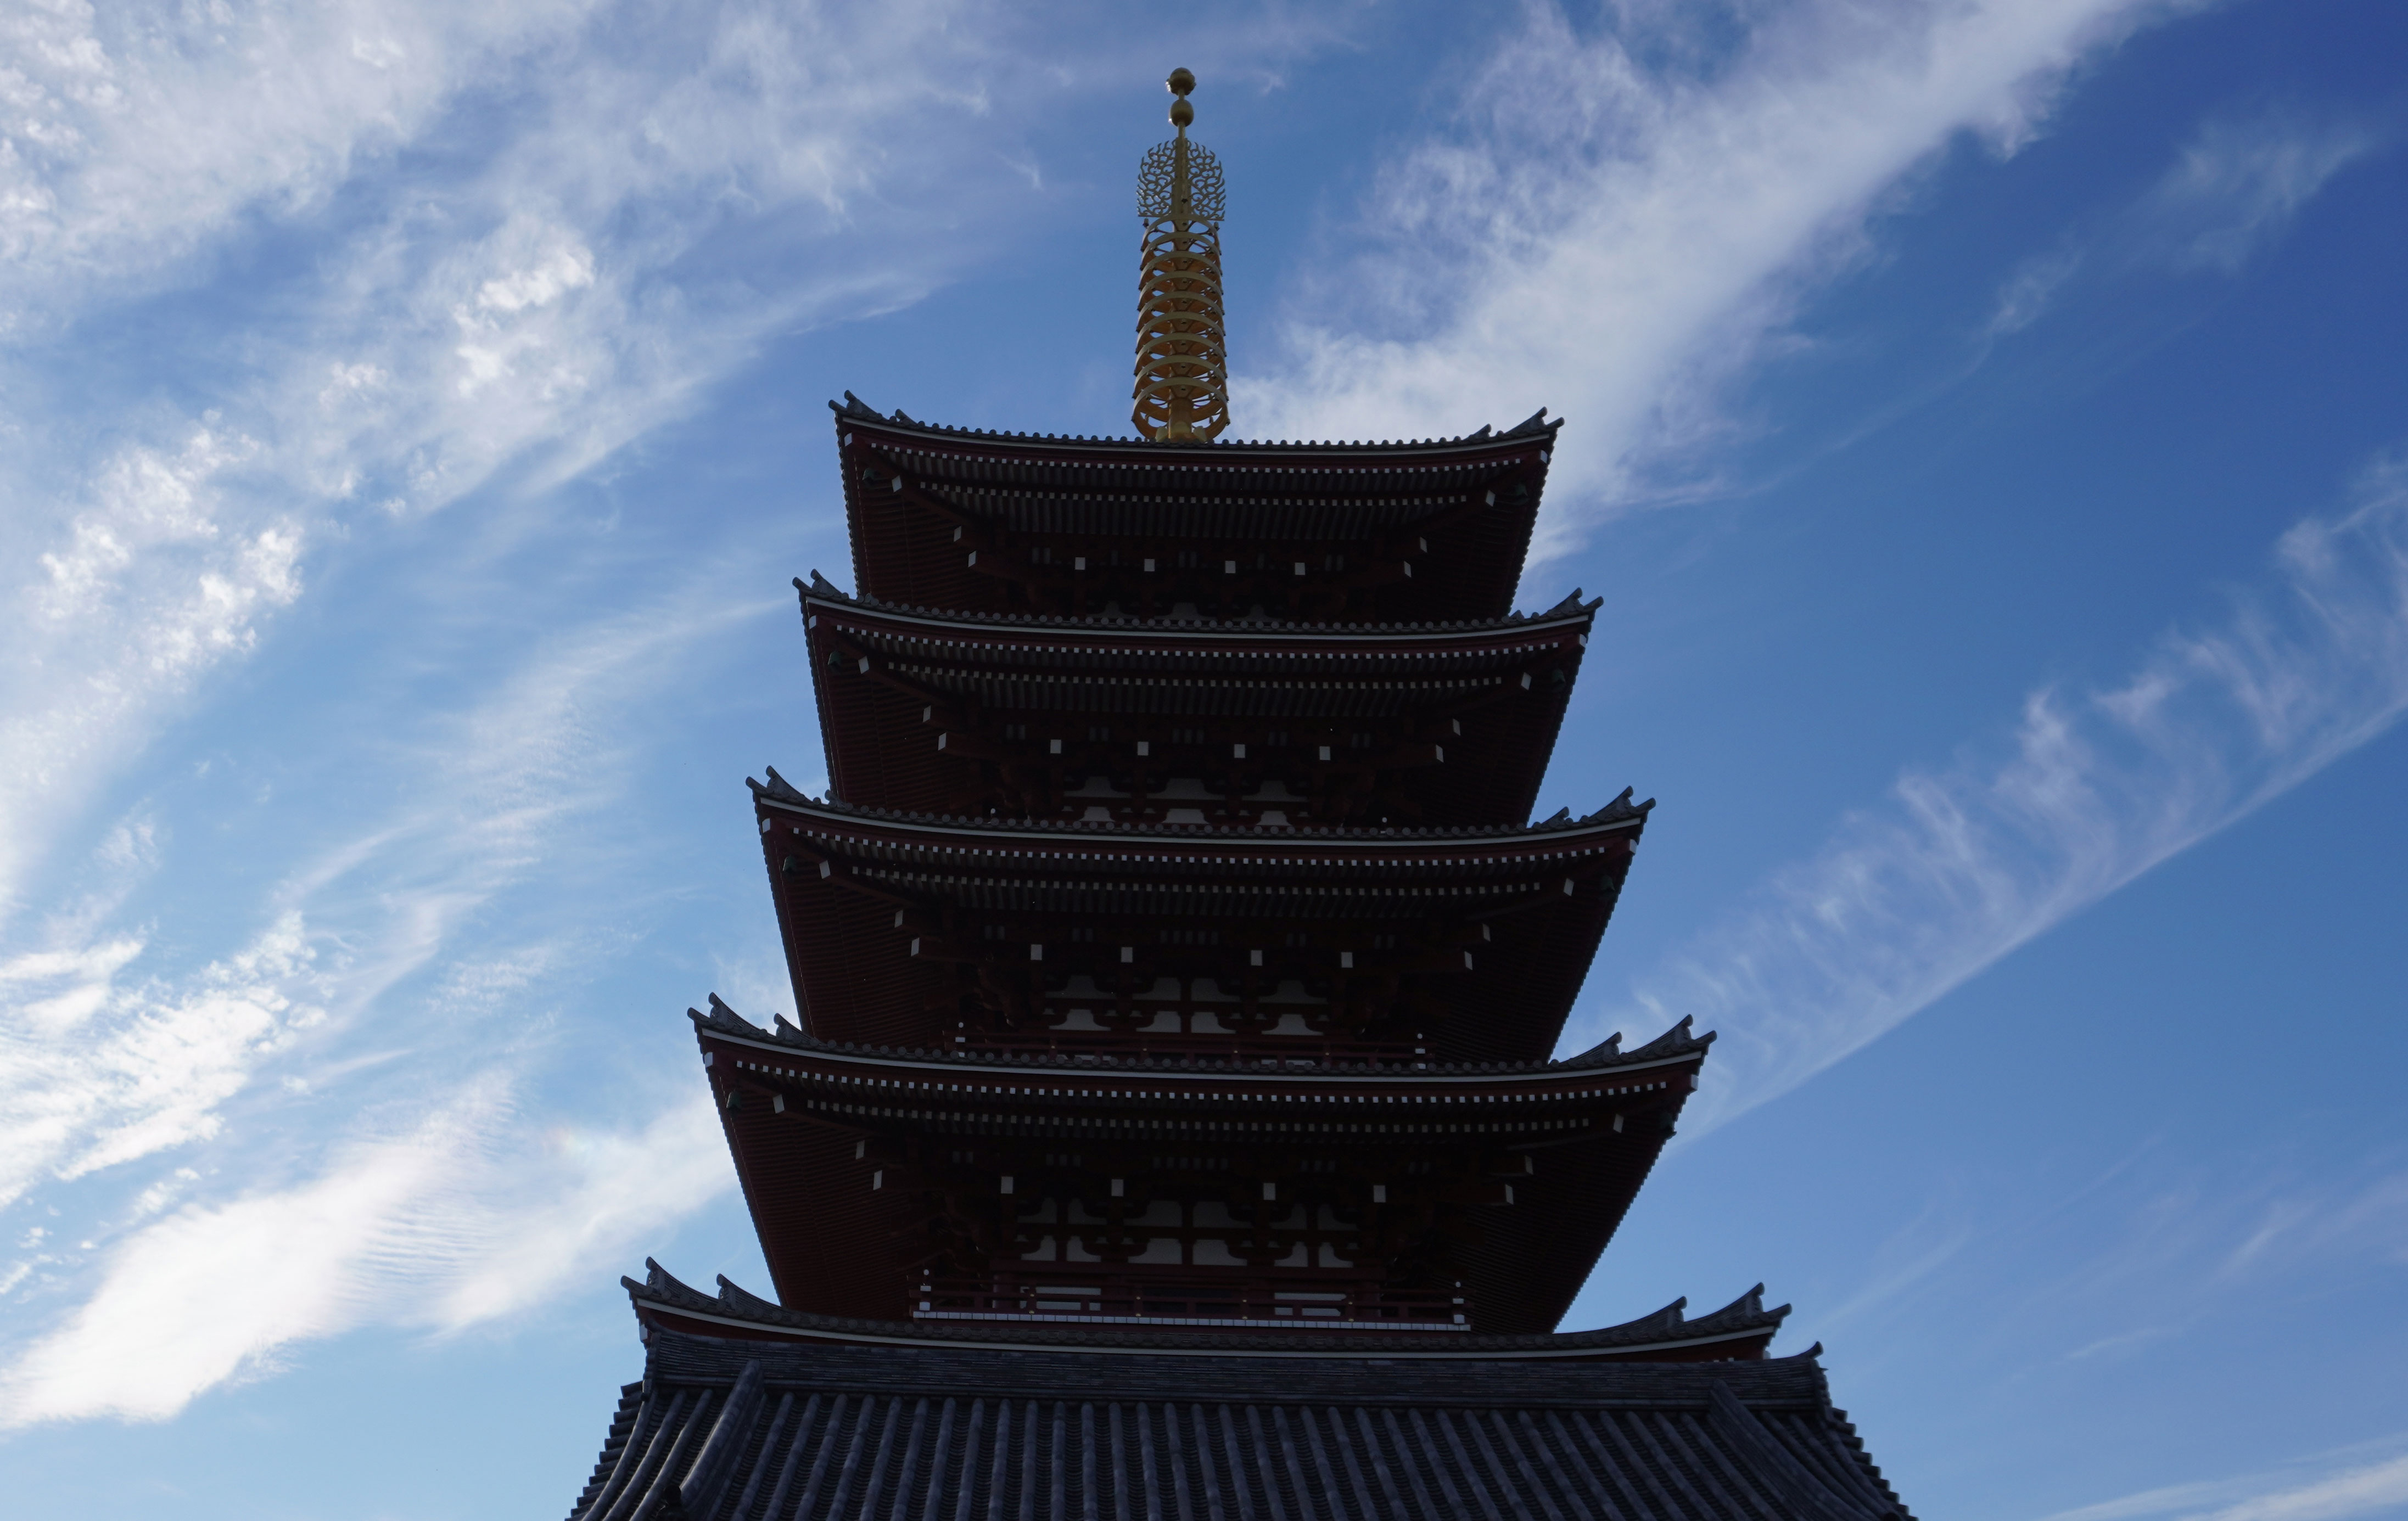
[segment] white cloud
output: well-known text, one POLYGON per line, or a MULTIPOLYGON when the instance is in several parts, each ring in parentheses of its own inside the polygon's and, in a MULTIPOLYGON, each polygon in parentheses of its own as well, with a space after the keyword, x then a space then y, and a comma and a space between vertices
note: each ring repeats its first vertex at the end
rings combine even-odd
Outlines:
POLYGON ((1484 64, 1469 94, 1460 136, 1419 150, 1385 185, 1368 216, 1395 231, 1392 250, 1351 265, 1311 297, 1326 310, 1293 328, 1285 362, 1237 387, 1240 433, 1326 437, 1454 434, 1482 420, 1509 424, 1542 402, 1578 423, 1563 436, 1536 555, 1562 552, 1577 544, 1580 515, 1663 488, 1648 468, 1677 463, 1725 428, 1713 402, 1720 386, 1758 356, 1800 288, 1849 262, 1863 245, 1867 218, 1910 172, 1969 133, 2007 152, 2034 133, 2068 72, 2149 19, 2184 7, 2126 0, 2017 0, 1954 6, 1811 4, 1764 23, 1736 64, 1716 77, 1684 79, 1650 72, 1614 35, 1587 38, 1552 7, 1484 64))
MULTIPOLYGON (((234 1164, 220 1180, 182 1168, 131 1199, 121 1233, 78 1250, 101 1261, 47 1292, 83 1298, 0 1370, 0 1426, 96 1416, 165 1419, 208 1387, 273 1370, 282 1349, 368 1324, 452 1331, 536 1305, 567 1280, 706 1204, 732 1184, 706 1093, 697 1083, 626 1127, 573 1121, 529 1108, 516 1096, 541 1043, 524 1023, 496 1026, 508 1000, 538 980, 577 974, 574 951, 520 914, 467 949, 481 911, 534 871, 594 880, 615 846, 564 839, 624 789, 627 707, 675 673, 696 642, 765 611, 718 595, 708 567, 667 594, 548 640, 466 710, 423 722, 399 768, 418 780, 285 879, 277 922, 247 951, 179 982, 123 985, 143 947, 86 919, 79 947, 26 954, 0 967, 0 993, 20 1013, 0 1031, 0 1197, 212 1137, 234 1164), (395 989, 430 966, 437 972, 403 1035, 361 1012, 396 1012, 395 989), (318 1150, 301 1138, 323 1124, 334 1142, 306 1182, 267 1184, 318 1150), (257 1134, 222 1135, 238 1095, 257 1134), (259 1095, 263 1073, 288 1076, 281 1094, 259 1095), (339 945, 339 966, 323 966, 317 943, 339 945), (374 1087, 341 1089, 354 1072, 374 1087)), ((0 1266, 14 1284, 40 1264, 0 1266)))
POLYGON ((0 250, 15 274, 0 313, 0 330, 45 326, 70 317, 79 301, 134 281, 162 279, 175 262, 225 237, 253 209, 288 215, 319 206, 367 159, 389 153, 423 128, 461 88, 574 23, 588 7, 572 4, 378 3, 361 0, 329 6, 227 7, 140 3, 96 7, 80 0, 13 7, 0 33, 0 72, 10 109, 0 128, 0 250))
POLYGON ((594 261, 591 251, 581 247, 572 246, 550 253, 533 265, 487 281, 479 289, 477 305, 483 309, 511 312, 553 302, 567 293, 594 284, 594 261))
POLYGON ((259 454, 255 441, 204 423, 169 448, 127 447, 106 461, 52 549, 28 558, 36 574, 10 597, 12 616, 0 625, 13 647, 0 705, 0 920, 15 903, 25 869, 161 707, 179 700, 212 667, 254 648, 263 620, 301 595, 298 564, 305 535, 289 517, 243 509, 229 482, 259 454))
MULTIPOLYGON (((1745 905, 1634 984, 1630 1004, 1604 1023, 1653 1031, 1685 1014, 1722 1031, 1704 1093, 1691 1106, 1687 1126, 1694 1134, 1780 1095, 1885 1032, 2015 948, 2162 861, 2223 828, 2389 727, 2408 707, 2408 461, 2371 470, 2358 506, 2342 518, 2302 521, 2278 543, 2272 583, 2243 598, 2222 624, 2170 634, 2118 687, 2089 692, 2038 691, 2028 700, 2009 754, 1969 760, 1948 773, 1908 772, 1885 807, 1842 821, 1824 854, 1772 876, 1745 905)), ((1596 1035, 1594 1027, 1568 1039, 1575 1049, 1596 1035)))
POLYGON ((0 1024, 0 1206, 17 1199, 48 1174, 71 1178, 214 1135, 222 1123, 218 1107, 245 1085, 256 1066, 322 1015, 306 997, 312 955, 298 915, 286 915, 242 951, 174 988, 149 982, 122 988, 118 979, 144 947, 131 937, 102 940, 64 951, 28 953, 0 963, 0 1003, 10 1016, 0 1024))
POLYGON ((2336 1256, 2369 1256, 2394 1262, 2408 1261, 2408 1173, 2389 1173, 2341 1187, 2329 1180, 2296 1180, 2263 1198, 2241 1198, 2255 1212, 2242 1239, 2223 1256, 2217 1276, 2227 1283, 2243 1283, 2318 1258, 2336 1256))
POLYGON ((682 412, 772 333, 905 302, 992 255, 1025 190, 956 151, 965 124, 1007 142, 1013 129, 980 91, 1020 79, 1019 108, 1033 117, 1068 88, 1065 59, 1027 57, 996 40, 1008 19, 947 3, 768 10, 736 4, 664 15, 576 5, 345 6, 217 14, 170 5, 97 9, 70 1, 0 24, 0 72, 18 114, 0 113, 0 240, 14 260, 0 306, 19 396, 62 396, 71 417, 16 416, 0 433, 14 493, 0 522, 0 563, 40 567, 0 617, 0 643, 13 650, 0 702, 0 926, 20 908, 61 832, 304 591, 305 556, 374 552, 386 542, 364 507, 398 521, 442 508, 508 471, 520 504, 682 412), (277 313, 189 365, 150 339, 208 320, 154 321, 137 306, 165 285, 213 280, 209 251, 266 225, 311 254, 239 302, 277 313), (508 83, 509 130, 451 133, 466 93, 508 83), (133 321, 145 341, 91 346, 77 328, 133 321), (441 172, 379 173, 432 137, 441 172), (729 256, 767 238, 791 251, 775 261, 729 256), (162 381, 195 409, 161 421, 162 381), (945 235, 964 217, 982 221, 979 238, 945 235))
POLYGON ((262 1194, 211 1209, 187 1209, 138 1232, 112 1256, 92 1298, 0 1374, 0 1422, 12 1425, 105 1413, 164 1420, 201 1391, 240 1373, 291 1341, 332 1333, 355 1320, 377 1259, 407 1261, 415 1245, 393 1222, 457 1176, 459 1131, 479 1116, 465 1103, 430 1118, 419 1134, 358 1150, 321 1178, 295 1189, 262 1194))
POLYGON ((540 1154, 536 1164, 496 1168, 474 1199, 469 1228, 474 1248, 457 1255, 436 1285, 429 1318, 441 1328, 456 1330, 530 1308, 592 1271, 595 1263, 619 1260, 656 1233, 735 1186, 717 1114, 699 1078, 638 1129, 608 1130, 560 1122, 529 1138, 540 1154))
POLYGON ((287 1347, 371 1323, 451 1331, 538 1304, 566 1279, 708 1202, 730 1185, 708 1098, 697 1090, 631 1132, 534 1126, 513 1112, 507 1084, 490 1074, 402 1134, 353 1141, 309 1181, 208 1207, 190 1206, 133 1233, 110 1254, 93 1297, 0 1370, 0 1428, 106 1415, 136 1420, 167 1419, 208 1388, 270 1370, 287 1347))
MULTIPOLYGON (((59 3, 0 22, 0 246, 12 261, 0 303, 13 396, 60 398, 55 419, 30 403, 1 430, 0 561, 36 573, 1 600, 0 929, 30 904, 59 840, 225 667, 248 656, 314 578, 309 561, 380 553, 410 523, 504 477, 513 488, 496 511, 541 517, 534 499, 686 409, 771 335, 910 302, 960 270, 979 268, 1044 204, 963 139, 1002 149, 1083 80, 1078 51, 1030 52, 1012 18, 947 1, 781 8, 728 4, 661 13, 555 0, 532 6, 347 4, 301 11, 59 3), (232 291, 238 339, 183 308, 159 318, 141 303, 222 279, 215 258, 265 228, 308 253, 288 267, 273 257, 232 291), (115 324, 140 341, 91 344, 81 330, 115 324)), ((1277 24, 1232 51, 1274 56, 1326 44, 1319 32, 1277 24)))
MULTIPOLYGON (((732 1184, 705 1089, 695 1082, 623 1126, 567 1120, 519 1098, 547 1046, 542 1026, 516 1015, 530 985, 593 975, 555 926, 522 911, 479 929, 499 897, 532 876, 608 882, 620 840, 592 840, 591 821, 626 787, 630 709, 686 667, 695 645, 770 610, 724 597, 719 567, 703 566, 663 595, 546 639, 463 711, 423 718, 395 739, 394 769, 413 779, 293 869, 275 895, 280 913, 252 946, 186 979, 129 983, 143 943, 108 931, 108 908, 63 923, 81 938, 0 964, 0 998, 16 1012, 0 1032, 0 1203, 39 1185, 214 1138, 208 1172, 187 1167, 150 1182, 70 1258, 99 1269, 53 1272, 42 1292, 81 1302, 39 1323, 58 1329, 15 1350, 0 1378, 0 1425, 103 1415, 164 1419, 206 1388, 273 1369, 280 1349, 369 1323, 452 1331, 535 1305, 569 1279, 711 1200, 732 1184), (253 1134, 225 1134, 237 1098, 253 1134), (423 969, 430 973, 405 1007, 395 992, 423 969)), ((58 1252, 0 1267, 13 1287, 58 1252)), ((627 1100, 579 1087, 576 1107, 627 1100)))
POLYGON ((2408 1504, 2408 1455, 2367 1463, 2363 1447, 2261 1473, 2172 1485, 2052 1514, 2043 1521, 2128 1521, 2131 1518, 2171 1516, 2186 1521, 2333 1521, 2393 1511, 2408 1504))
POLYGON ((2333 1521, 2408 1505, 2408 1456, 2384 1463, 2354 1469, 2274 1493, 2256 1496, 2201 1514, 2198 1521, 2333 1521))

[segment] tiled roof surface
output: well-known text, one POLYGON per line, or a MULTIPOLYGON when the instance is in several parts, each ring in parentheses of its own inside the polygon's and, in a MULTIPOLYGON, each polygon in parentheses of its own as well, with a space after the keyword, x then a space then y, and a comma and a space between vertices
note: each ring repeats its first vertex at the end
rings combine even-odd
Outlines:
POLYGON ((790 1344, 696 1336, 656 1326, 650 1332, 645 1379, 625 1388, 600 1458, 571 1521, 817 1521, 842 1516, 892 1521, 1870 1521, 1908 1517, 1828 1395, 1813 1354, 1768 1361, 1707 1363, 1454 1362, 1441 1369, 1361 1357, 1297 1358, 1054 1356, 970 1347, 790 1344))

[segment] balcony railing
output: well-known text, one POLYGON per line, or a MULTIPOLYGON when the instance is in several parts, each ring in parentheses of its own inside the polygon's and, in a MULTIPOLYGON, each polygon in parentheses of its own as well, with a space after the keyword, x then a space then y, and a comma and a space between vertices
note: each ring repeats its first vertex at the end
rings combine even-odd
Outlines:
POLYGON ((1082 1274, 1075 1271, 1043 1278, 1009 1275, 991 1278, 912 1277, 914 1319, 1043 1322, 1225 1327, 1249 1329, 1460 1331, 1469 1330, 1467 1299, 1459 1290, 1402 1289, 1376 1280, 1082 1274))

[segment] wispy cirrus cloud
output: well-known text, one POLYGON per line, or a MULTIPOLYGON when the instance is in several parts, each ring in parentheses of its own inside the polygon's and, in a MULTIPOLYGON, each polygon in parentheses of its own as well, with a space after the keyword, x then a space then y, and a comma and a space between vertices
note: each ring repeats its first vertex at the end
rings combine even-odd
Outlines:
MULTIPOLYGON (((464 711, 431 713, 388 753, 356 757, 414 780, 293 868, 264 906, 269 924, 234 954, 179 977, 140 973, 146 935, 101 911, 57 921, 49 943, 0 960, 0 1206, 48 1176, 69 1178, 218 1134, 223 1104, 330 1015, 356 1016, 384 990, 452 948, 458 926, 561 850, 564 831, 610 803, 625 785, 625 730, 619 715, 669 681, 679 658, 731 625, 759 620, 767 605, 720 598, 691 576, 666 594, 542 645, 464 711), (322 949, 339 952, 340 968, 322 964, 322 949)), ((453 987, 452 1008, 473 1013, 478 1001, 453 987)))
POLYGON ((239 507, 236 478, 260 452, 255 440, 202 423, 168 444, 126 446, 103 462, 51 546, 28 556, 33 569, 1 621, 11 653, 0 671, 0 924, 18 904, 23 873, 48 846, 62 819, 122 757, 125 741, 212 669, 254 649, 264 623, 300 595, 304 530, 290 513, 239 507))
POLYGON ((204 1390, 272 1370, 284 1348, 371 1323, 447 1332, 535 1305, 571 1270, 624 1254, 633 1242, 705 1205, 730 1186, 708 1096, 693 1092, 634 1129, 550 1124, 517 1111, 509 1083, 489 1073, 397 1134, 351 1137, 314 1177, 217 1203, 189 1205, 135 1231, 108 1256, 91 1297, 0 1370, 0 1428, 105 1415, 145 1421, 170 1418, 204 1390))
POLYGON ((2083 275, 2098 279, 2173 271, 2237 276, 2285 237, 2306 207, 2348 167, 2388 147, 2395 134, 2377 120, 2316 112, 2284 104, 2244 114, 2218 114, 2200 123, 2176 151, 2172 165, 2148 189, 2097 227, 2069 235, 2060 245, 2023 261, 2002 284, 1983 337, 1998 338, 2028 327, 2054 307, 2083 275))
MULTIPOLYGON (((2131 1521, 2135 1518, 2177 1517, 2181 1521, 2333 1521, 2393 1512, 2408 1503, 2408 1453, 2370 1461, 2370 1448, 2359 1446, 2259 1473, 2171 1485, 2051 1514, 2042 1521, 2131 1521)), ((2397 1448, 2403 1439, 2396 1438, 2374 1446, 2397 1448)))
POLYGON ((2175 164, 2134 212, 2137 238, 2150 253, 2177 268, 2235 273, 2287 231, 2300 211, 2341 171, 2385 145, 2387 134, 2371 121, 2325 119, 2291 108, 2211 119, 2184 146, 2175 164))
POLYGON ((2408 459, 2389 458, 2369 470, 2351 511, 2300 522, 2280 539, 2268 581, 2239 595, 2224 621, 2170 633, 2117 686, 2032 694, 2003 753, 1975 750, 1948 771, 1908 771, 1885 804, 1842 820, 1825 853, 1773 875, 1741 907, 1635 983, 1627 1002, 1569 1040, 1574 1048, 1618 1023, 1653 1030, 1684 1014, 1722 1032, 1705 1090, 1688 1110, 1687 1129, 1697 1134, 1781 1095, 1886 1032, 2027 941, 2162 862, 2232 824, 2393 725, 2408 708, 2408 459))
POLYGON ((2360 1157, 2200 1155, 2197 1144, 2149 1138, 2105 1160, 2074 1151, 2045 1158, 2028 1156, 1931 1184, 1931 1198, 1879 1241, 1852 1249, 1843 1270, 1848 1284, 1830 1309, 1803 1308, 1791 1334, 1822 1340, 1854 1320, 1848 1339, 1919 1342, 1926 1332, 1906 1328, 1960 1317, 1967 1302, 1985 1306, 1979 1324, 1965 1327, 1962 1341, 1985 1359, 2037 1378, 2062 1377, 2064 1366, 2196 1355, 2200 1342, 2228 1340, 2232 1327, 2371 1285, 2381 1295, 2408 1256, 2408 1175, 2388 1149, 2360 1157))
POLYGON ((254 210, 289 218, 319 208, 367 160, 394 153, 459 94, 593 11, 579 3, 394 5, 355 0, 336 6, 194 8, 161 3, 102 7, 74 3, 20 7, 0 32, 10 119, 0 133, 0 252, 13 272, 0 309, 0 335, 18 337, 70 317, 84 301, 138 283, 172 278, 175 264, 223 237, 254 210))
POLYGON ((532 986, 550 982, 538 1008, 592 977, 591 951, 626 913, 627 828, 594 828, 629 786, 634 715, 711 640, 784 607, 724 597, 724 567, 703 567, 661 594, 546 640, 463 711, 430 713, 353 760, 401 784, 345 793, 383 797, 306 848, 269 896, 271 926, 239 954, 180 976, 138 973, 146 946, 108 905, 63 925, 79 935, 0 964, 0 992, 16 1014, 0 1028, 0 1202, 168 1154, 204 1161, 150 1179, 136 1199, 77 1210, 84 1222, 64 1237, 39 1227, 0 1275, 54 1307, 0 1355, 0 1425, 91 1416, 166 1417, 205 1388, 273 1368, 283 1349, 365 1324, 451 1330, 529 1306, 575 1272, 708 1204, 729 1185, 706 1095, 686 1083, 582 1094, 577 1117, 546 1102, 542 1079, 565 1055, 544 1022, 523 1017, 532 986), (538 903, 513 901, 534 881, 538 903))
POLYGON ((0 1026, 0 1203, 5 1207, 49 1175, 68 1179, 216 1135, 222 1122, 218 1107, 247 1084, 255 1067, 324 1015, 308 998, 312 954, 299 914, 286 914, 243 950, 176 987, 146 980, 127 988, 120 980, 145 945, 122 935, 58 951, 27 953, 0 963, 0 997, 12 1015, 0 1026))
MULTIPOLYGON (((11 1012, 0 1069, 0 1181, 24 1218, 45 1207, 73 1222, 34 1227, 0 1276, 24 1319, 0 1375, 11 1421, 169 1414, 200 1390, 269 1368, 292 1347, 365 1323, 452 1328, 500 1314, 724 1190, 708 1107, 615 1077, 577 1102, 618 1120, 578 1125, 546 1104, 566 1045, 526 1014, 607 975, 640 907, 627 815, 596 828, 658 734, 633 710, 698 647, 764 610, 726 593, 727 564, 590 607, 554 587, 553 620, 479 620, 479 598, 517 598, 512 555, 595 572, 592 527, 559 523, 561 485, 686 411, 775 335, 904 304, 987 260, 1051 203, 1044 184, 959 151, 966 135, 1003 148, 1082 79, 1077 52, 1019 36, 1014 17, 936 0, 872 7, 393 7, 364 1, 326 11, 54 8, 15 21, 0 176, 0 374, 17 409, 0 430, 0 556, 14 582, 0 588, 0 995, 11 1012), (339 772, 338 796, 246 807, 242 848, 261 872, 187 870, 163 925, 109 900, 62 908, 90 867, 88 814, 129 776, 150 792, 192 765, 145 754, 337 583, 394 595, 412 573, 425 588, 389 646, 310 694, 306 753, 278 759, 289 792, 339 772), (474 648, 441 692, 379 703, 369 688, 431 637, 474 648), (248 928, 212 954, 192 910, 208 910, 248 928)), ((1256 61, 1326 45, 1326 29, 1281 23, 1223 50, 1256 61)))
MULTIPOLYGON (((969 270, 1056 205, 1038 185, 957 149, 968 134, 1007 146, 1083 79, 1082 58, 1023 36, 1013 17, 942 0, 765 10, 734 3, 661 13, 616 4, 416 7, 357 0, 331 10, 46 7, 0 29, 19 116, 0 129, 0 237, 15 259, 0 282, 0 376, 19 411, 0 433, 0 562, 35 572, 0 582, 0 646, 10 651, 0 710, 0 919, 26 905, 30 874, 116 775, 306 595, 318 565, 385 551, 411 524, 480 491, 504 523, 484 529, 496 547, 540 529, 542 489, 580 475, 691 408, 775 336, 908 304, 969 270)), ((1281 22, 1226 50, 1253 68, 1328 44, 1326 31, 1281 22)))
POLYGON ((1724 386, 1760 359, 1801 294, 1856 259, 1870 216, 1916 167, 1968 136, 2010 152, 2040 128, 2069 73, 2143 25, 2188 7, 2128 0, 2047 0, 2037 4, 1802 6, 1766 19, 1729 65, 1711 73, 1669 73, 1642 63, 1626 35, 1586 36, 1554 7, 1533 7, 1521 32, 1484 61, 1465 95, 1455 134, 1415 149, 1375 195, 1366 220, 1394 231, 1312 296, 1325 315, 1292 325, 1283 362, 1239 386, 1247 429, 1316 438, 1463 432, 1469 405, 1505 424, 1541 402, 1579 421, 1561 441, 1536 556, 1570 552, 1598 509, 1686 486, 1699 446, 1727 436, 1716 401, 1724 386))
POLYGON ((323 11, 100 13, 76 6, 26 13, 10 35, 21 116, 0 162, 0 229, 15 257, 0 295, 21 309, 1 325, 25 401, 56 394, 78 411, 50 420, 22 407, 0 439, 15 465, 0 543, 32 575, 7 589, 6 689, 0 700, 0 914, 22 904, 24 877, 57 832, 216 669, 243 657, 307 586, 306 555, 331 552, 374 508, 422 512, 455 500, 532 452, 541 461, 520 489, 576 473, 690 405, 698 388, 839 292, 906 300, 943 276, 941 257, 794 263, 782 289, 739 286, 692 255, 731 224, 771 222, 823 245, 911 217, 948 172, 927 108, 974 115, 980 104, 941 74, 947 51, 977 43, 943 5, 773 19, 733 7, 715 14, 706 38, 644 68, 613 49, 618 19, 587 8, 361 6, 323 11), (161 419, 150 394, 206 321, 144 301, 160 280, 213 280, 201 251, 267 222, 319 240, 320 253, 269 294, 281 320, 250 337, 244 365, 198 364, 184 377, 199 406, 161 419), (522 79, 534 128, 482 143, 463 172, 403 181, 363 175, 364 161, 427 151, 472 90, 501 73, 522 79), (85 414, 138 396, 120 428, 94 432, 85 414), (86 341, 121 322, 142 329, 130 351, 86 341), (544 50, 580 25, 586 44, 546 70, 544 50), (893 176, 908 193, 882 207, 873 192, 893 176), (33 494, 58 482, 65 503, 33 494))
POLYGON ((1984 339, 1996 339, 2025 330, 2044 316, 2085 264, 2083 251, 2077 247, 2061 247, 2026 260, 2017 265, 1998 293, 1993 311, 1981 335, 1984 339))

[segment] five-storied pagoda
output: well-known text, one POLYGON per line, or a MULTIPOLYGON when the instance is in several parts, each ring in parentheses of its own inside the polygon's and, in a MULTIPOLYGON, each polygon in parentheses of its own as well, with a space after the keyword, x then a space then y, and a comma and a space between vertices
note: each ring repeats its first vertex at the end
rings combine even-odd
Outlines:
POLYGON ((1587 815, 1526 823, 1585 651, 1595 601, 1510 611, 1558 427, 1543 417, 1445 441, 1339 444, 1222 442, 1229 420, 1218 239, 1225 193, 1218 161, 1187 136, 1192 76, 1171 75, 1177 136, 1146 154, 1139 179, 1145 229, 1133 438, 1050 438, 935 427, 846 398, 835 416, 854 587, 796 582, 830 785, 817 800, 770 772, 752 788, 761 844, 801 1017, 760 1028, 713 998, 693 1027, 777 1295, 696 1291, 657 1268, 629 1286, 647 1351, 643 1381, 627 1386, 575 1521, 1302 1521, 1306 1518, 1904 1518, 1807 1354, 1767 1356, 1783 1314, 1754 1292, 1698 1319, 1673 1307, 1604 1330, 1553 1332, 1662 1149, 1709 1050, 1685 1022, 1642 1046, 1549 1059, 1627 873, 1650 808, 1623 794, 1587 815))

